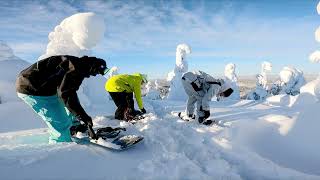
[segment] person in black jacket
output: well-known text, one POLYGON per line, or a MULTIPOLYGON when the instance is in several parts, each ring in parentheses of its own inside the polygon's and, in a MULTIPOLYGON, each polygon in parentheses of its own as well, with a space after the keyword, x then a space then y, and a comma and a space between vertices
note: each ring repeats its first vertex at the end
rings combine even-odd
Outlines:
POLYGON ((88 127, 92 127, 92 119, 84 110, 80 103, 76 92, 79 88, 84 78, 88 78, 99 74, 103 75, 107 70, 106 62, 102 59, 92 57, 84 56, 80 58, 67 55, 62 55, 58 56, 54 56, 41 60, 20 72, 17 78, 16 85, 16 89, 18 96, 26 103, 45 121, 49 128, 50 132, 49 142, 71 142, 71 133, 78 130, 85 131, 88 127), (79 124, 81 120, 85 124, 83 125, 79 124))

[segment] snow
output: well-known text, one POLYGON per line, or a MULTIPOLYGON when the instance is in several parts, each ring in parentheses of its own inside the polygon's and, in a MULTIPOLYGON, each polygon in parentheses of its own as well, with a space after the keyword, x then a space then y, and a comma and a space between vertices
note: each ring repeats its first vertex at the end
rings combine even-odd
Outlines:
POLYGON ((118 73, 119 69, 118 67, 114 66, 111 68, 110 68, 109 72, 107 74, 107 79, 108 79, 115 75, 116 75, 120 74, 118 73))
POLYGON ((320 28, 319 26, 315 32, 315 39, 316 41, 320 42, 320 28))
POLYGON ((187 60, 186 55, 191 53, 191 48, 189 45, 185 44, 179 44, 176 49, 176 62, 174 70, 169 73, 168 74, 167 81, 171 82, 170 83, 170 87, 167 99, 172 100, 187 100, 187 96, 185 93, 181 93, 181 89, 183 89, 181 78, 183 74, 184 73, 188 71, 188 64, 187 60))
POLYGON ((1 41, 0 42, 0 61, 6 60, 14 58, 14 54, 13 51, 5 42, 1 41))
POLYGON ((316 51, 312 53, 309 57, 310 61, 313 63, 319 63, 320 61, 320 51, 316 51))
POLYGON ((146 98, 153 100, 161 99, 161 96, 159 88, 158 83, 157 81, 153 82, 150 81, 146 84, 145 89, 146 98))
MULTIPOLYGON (((287 109, 283 107, 276 109, 270 106, 249 101, 241 101, 235 104, 231 103, 211 102, 211 112, 219 124, 208 127, 194 122, 184 122, 171 113, 184 110, 185 103, 180 101, 156 100, 143 99, 149 112, 146 118, 133 125, 129 123, 113 120, 101 115, 109 116, 116 108, 107 104, 103 110, 93 110, 99 115, 94 117, 94 127, 109 125, 114 127, 119 126, 127 128, 126 134, 144 135, 144 141, 133 148, 122 152, 113 152, 94 146, 79 145, 74 143, 48 144, 46 129, 38 129, 0 133, 0 167, 2 171, 2 179, 70 179, 84 178, 99 179, 103 178, 112 179, 171 179, 183 179, 187 177, 191 179, 242 179, 320 179, 319 164, 319 145, 312 137, 318 137, 317 120, 310 121, 312 117, 308 116, 308 123, 298 123, 305 117, 287 109), (300 133, 305 133, 306 129, 310 130, 305 136, 300 133), (310 122, 313 128, 306 127, 310 122), (18 169, 20 173, 13 173, 18 169)), ((32 112, 24 113, 25 121, 34 121, 32 112)), ((314 107, 313 111, 320 107, 314 107)), ((15 118, 16 114, 10 117, 15 118)))
POLYGON ((18 74, 18 73, 29 65, 27 62, 22 60, 14 55, 12 50, 5 42, 1 41, 0 42, 0 104, 13 101, 17 101, 18 99, 16 95, 15 86, 15 81, 18 74))
POLYGON ((256 82, 256 89, 251 92, 247 95, 247 99, 254 100, 263 100, 267 98, 269 89, 271 89, 267 86, 268 78, 267 80, 267 75, 272 69, 272 65, 270 62, 264 61, 261 65, 261 73, 257 75, 256 76, 257 81, 256 82))

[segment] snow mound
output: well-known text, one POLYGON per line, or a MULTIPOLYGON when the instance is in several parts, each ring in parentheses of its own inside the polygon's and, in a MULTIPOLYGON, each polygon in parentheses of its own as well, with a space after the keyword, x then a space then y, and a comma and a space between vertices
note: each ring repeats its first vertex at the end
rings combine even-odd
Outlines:
POLYGON ((17 101, 18 99, 15 88, 15 83, 18 73, 29 65, 30 64, 22 60, 14 55, 12 50, 8 45, 1 41, 0 42, 0 104, 3 103, 13 101, 17 101))
POLYGON ((67 54, 68 55, 81 56, 86 55, 90 52, 89 50, 95 46, 103 38, 105 30, 105 26, 103 18, 100 17, 94 13, 90 12, 85 13, 79 13, 71 16, 63 20, 59 25, 55 27, 54 31, 50 33, 48 37, 50 42, 48 43, 46 53, 38 59, 43 59, 50 56, 55 55, 63 55, 67 54))
POLYGON ((15 58, 14 55, 13 51, 5 42, 1 41, 0 42, 0 61, 11 59, 14 59, 15 58))

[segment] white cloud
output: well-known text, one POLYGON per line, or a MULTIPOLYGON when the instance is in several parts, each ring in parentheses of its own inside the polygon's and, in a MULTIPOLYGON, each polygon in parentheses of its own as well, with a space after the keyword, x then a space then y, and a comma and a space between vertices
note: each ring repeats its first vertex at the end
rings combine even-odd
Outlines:
POLYGON ((192 46, 194 50, 193 57, 216 57, 230 57, 245 58, 252 57, 265 58, 274 57, 279 59, 286 58, 307 58, 308 54, 314 45, 311 37, 314 25, 310 20, 305 18, 295 19, 294 24, 290 18, 258 18, 248 15, 240 10, 231 3, 227 3, 216 11, 208 11, 201 0, 196 6, 191 9, 187 9, 178 1, 158 1, 156 5, 140 1, 74 1, 70 4, 63 1, 50 1, 47 3, 41 3, 37 1, 27 1, 24 4, 20 3, 19 6, 3 6, 0 10, 13 13, 6 18, 0 15, 0 40, 4 36, 12 35, 23 39, 42 42, 47 41, 47 36, 50 31, 65 18, 79 11, 92 11, 104 16, 106 24, 106 32, 104 41, 94 50, 100 52, 108 52, 116 54, 129 54, 138 53, 164 55, 168 55, 168 51, 173 57, 176 45, 182 42, 186 42, 192 46))

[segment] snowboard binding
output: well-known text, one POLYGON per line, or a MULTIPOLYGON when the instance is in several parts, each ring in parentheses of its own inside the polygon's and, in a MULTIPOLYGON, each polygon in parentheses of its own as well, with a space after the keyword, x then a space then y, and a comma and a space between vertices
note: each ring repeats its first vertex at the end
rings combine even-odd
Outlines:
POLYGON ((109 127, 103 127, 105 128, 101 128, 97 129, 96 134, 96 136, 100 137, 104 139, 109 138, 114 138, 118 136, 121 132, 122 131, 126 131, 126 129, 124 128, 119 127, 115 128, 109 127))

